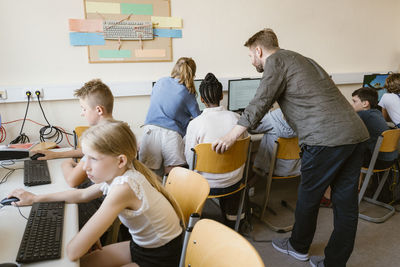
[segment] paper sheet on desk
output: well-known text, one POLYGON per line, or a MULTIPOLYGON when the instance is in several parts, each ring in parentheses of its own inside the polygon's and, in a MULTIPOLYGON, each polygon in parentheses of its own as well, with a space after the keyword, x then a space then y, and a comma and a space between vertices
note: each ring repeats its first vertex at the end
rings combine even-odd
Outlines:
POLYGON ((34 142, 32 143, 15 144, 12 144, 8 145, 8 148, 22 149, 26 149, 30 150, 33 146, 37 145, 40 142, 34 142))

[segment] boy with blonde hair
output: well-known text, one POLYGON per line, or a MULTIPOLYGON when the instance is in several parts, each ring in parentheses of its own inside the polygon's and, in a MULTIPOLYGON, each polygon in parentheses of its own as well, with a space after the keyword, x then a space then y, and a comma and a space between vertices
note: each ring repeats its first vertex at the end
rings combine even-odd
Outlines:
MULTIPOLYGON (((112 115, 114 99, 113 95, 108 86, 99 79, 93 79, 86 83, 79 89, 75 90, 74 96, 78 97, 82 111, 81 112, 81 116, 85 117, 89 125, 93 126, 105 120, 112 119, 112 115)), ((62 163, 62 171, 67 182, 71 187, 75 187, 82 183, 86 179, 86 174, 83 168, 84 160, 77 163, 72 159, 77 157, 81 158, 83 155, 81 148, 78 148, 73 150, 58 152, 46 150, 38 150, 37 152, 45 155, 37 160, 46 160, 58 158, 70 158, 62 163)))

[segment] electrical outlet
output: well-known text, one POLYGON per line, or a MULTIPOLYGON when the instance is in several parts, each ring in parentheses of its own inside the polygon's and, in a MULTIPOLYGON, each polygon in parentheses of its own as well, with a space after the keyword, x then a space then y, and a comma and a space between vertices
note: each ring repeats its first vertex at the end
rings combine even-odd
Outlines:
POLYGON ((39 88, 35 89, 32 89, 32 93, 35 99, 37 99, 37 95, 39 95, 39 98, 43 99, 44 95, 43 92, 43 88, 39 88))
POLYGON ((32 96, 33 97, 31 89, 22 89, 22 93, 25 99, 29 98, 28 97, 28 94, 32 100, 32 96))
POLYGON ((41 88, 30 88, 28 89, 23 89, 22 91, 25 99, 26 97, 27 99, 29 92, 31 95, 31 100, 37 100, 37 93, 39 93, 39 96, 42 100, 44 96, 43 91, 43 89, 41 88))
POLYGON ((6 100, 7 98, 7 90, 0 90, 0 100, 6 100))

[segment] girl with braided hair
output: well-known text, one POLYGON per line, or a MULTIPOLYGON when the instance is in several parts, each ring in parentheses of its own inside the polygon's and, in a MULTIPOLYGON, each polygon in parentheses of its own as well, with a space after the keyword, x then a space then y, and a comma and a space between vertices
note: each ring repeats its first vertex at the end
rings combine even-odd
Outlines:
MULTIPOLYGON (((239 117, 239 114, 227 110, 222 106, 220 106, 220 102, 223 98, 222 85, 212 73, 208 73, 200 85, 199 89, 201 100, 206 106, 201 115, 191 121, 188 126, 185 141, 185 154, 187 163, 192 165, 193 153, 190 149, 200 143, 211 143, 227 133, 236 125, 239 117)), ((210 186, 210 195, 215 195, 227 193, 232 191, 239 187, 243 173, 244 165, 237 169, 228 173, 221 174, 201 173, 208 181, 210 186)), ((227 225, 233 227, 235 223, 240 194, 238 193, 220 199, 220 205, 223 216, 227 225)))

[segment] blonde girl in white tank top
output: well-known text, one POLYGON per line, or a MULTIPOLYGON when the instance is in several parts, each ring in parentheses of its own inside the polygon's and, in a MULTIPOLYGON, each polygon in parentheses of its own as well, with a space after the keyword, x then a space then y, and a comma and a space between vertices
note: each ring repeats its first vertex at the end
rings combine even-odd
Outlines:
POLYGON ((159 183, 156 175, 136 159, 137 151, 136 138, 126 123, 118 121, 108 121, 88 129, 82 136, 82 149, 87 159, 84 165, 85 172, 95 184, 87 188, 42 195, 36 195, 21 189, 14 190, 10 195, 20 198, 16 205, 30 205, 35 202, 46 201, 65 201, 69 203, 75 203, 86 202, 105 194, 106 196, 101 206, 80 231, 67 245, 67 256, 73 261, 80 259, 81 266, 177 266, 179 262, 182 229, 180 223, 182 215, 176 203, 163 188, 159 183), (109 245, 90 253, 87 253, 118 216, 125 226, 129 228, 133 240, 109 245))

